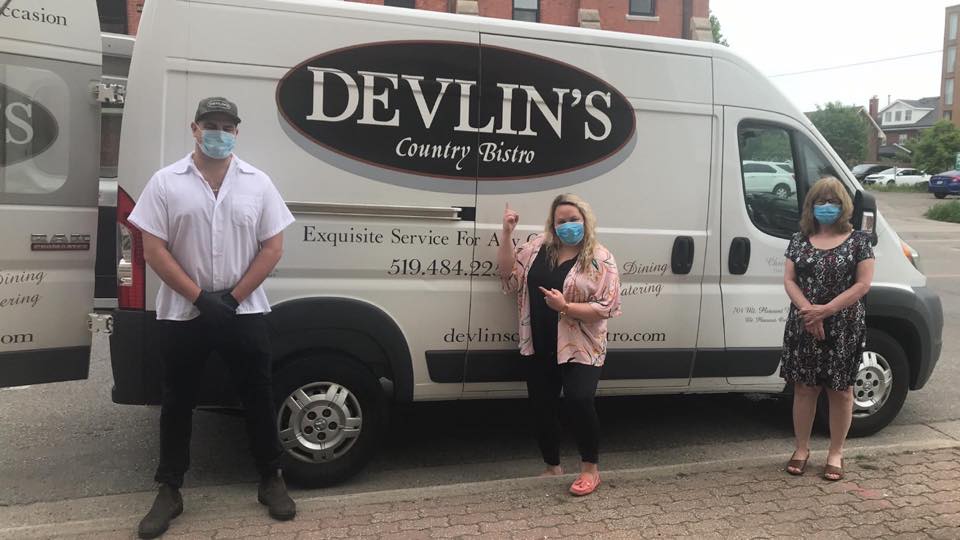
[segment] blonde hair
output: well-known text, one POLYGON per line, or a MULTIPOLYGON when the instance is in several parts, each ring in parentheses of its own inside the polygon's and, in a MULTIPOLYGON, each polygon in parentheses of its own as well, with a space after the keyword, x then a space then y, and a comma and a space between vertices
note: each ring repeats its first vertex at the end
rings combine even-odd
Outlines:
POLYGON ((583 217, 584 237, 580 245, 581 249, 576 261, 580 271, 588 274, 597 269, 594 264, 594 251, 598 244, 596 237, 596 218, 589 204, 577 195, 566 193, 557 196, 553 201, 546 221, 543 245, 547 248, 549 268, 554 268, 557 264, 561 242, 555 233, 554 216, 558 207, 562 205, 570 205, 575 207, 583 217))
POLYGON ((853 229, 850 222, 853 212, 853 202, 847 191, 839 180, 832 176, 824 176, 818 180, 808 192, 804 200, 800 223, 800 231, 808 237, 818 232, 820 225, 814 216, 813 207, 817 200, 835 199, 841 202, 841 215, 832 226, 837 232, 844 233, 849 232, 853 229))

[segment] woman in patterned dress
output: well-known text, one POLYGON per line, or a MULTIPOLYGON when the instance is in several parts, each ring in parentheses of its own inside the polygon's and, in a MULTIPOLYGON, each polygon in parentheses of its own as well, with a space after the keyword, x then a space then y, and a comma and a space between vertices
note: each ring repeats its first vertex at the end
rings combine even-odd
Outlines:
POLYGON ((865 344, 865 312, 862 298, 869 290, 874 271, 874 257, 869 236, 865 233, 852 231, 850 222, 853 206, 850 196, 840 181, 832 177, 823 177, 811 188, 804 201, 799 233, 795 234, 786 251, 785 289, 792 302, 785 330, 780 374, 786 381, 794 384, 793 418, 796 441, 795 451, 787 465, 787 472, 794 475, 803 474, 810 453, 809 442, 821 386, 826 389, 829 402, 830 445, 823 477, 832 482, 843 478, 842 455, 845 439, 852 421, 853 388, 865 344))
POLYGON ((617 265, 611 253, 596 240, 596 220, 588 204, 574 194, 556 196, 551 206, 544 232, 513 250, 511 238, 520 216, 507 205, 503 217, 502 239, 498 253, 498 266, 504 292, 518 294, 520 350, 526 361, 528 395, 534 411, 538 440, 542 456, 547 466, 542 475, 563 475, 559 455, 560 424, 558 419, 561 389, 570 413, 574 433, 581 456, 581 473, 570 487, 571 494, 580 496, 592 493, 601 482, 598 468, 599 424, 594 405, 594 398, 606 352, 607 338, 607 319, 620 314, 620 285, 617 265))

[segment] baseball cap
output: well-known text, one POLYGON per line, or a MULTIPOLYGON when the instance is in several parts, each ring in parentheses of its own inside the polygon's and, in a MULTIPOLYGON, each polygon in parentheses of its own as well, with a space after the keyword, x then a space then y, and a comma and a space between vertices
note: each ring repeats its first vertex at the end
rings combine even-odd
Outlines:
POLYGON ((205 115, 213 113, 223 113, 231 116, 238 125, 241 121, 238 115, 238 109, 235 103, 223 97, 210 97, 200 100, 195 116, 195 121, 199 121, 205 115))

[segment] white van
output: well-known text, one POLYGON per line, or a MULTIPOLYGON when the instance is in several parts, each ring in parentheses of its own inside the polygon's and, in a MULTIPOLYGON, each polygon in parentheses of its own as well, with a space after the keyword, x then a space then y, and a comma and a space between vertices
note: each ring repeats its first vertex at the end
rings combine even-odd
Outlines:
MULTIPOLYGON (((812 182, 827 172, 841 178, 857 201, 856 227, 875 233, 878 265, 868 303, 868 345, 856 389, 855 436, 876 432, 895 418, 909 389, 923 388, 941 352, 942 308, 906 247, 814 127, 768 80, 727 48, 694 42, 322 0, 195 0, 146 2, 130 69, 118 169, 119 289, 111 351, 116 403, 159 404, 161 334, 153 312, 159 280, 144 263, 141 237, 126 219, 153 172, 194 149, 188 127, 199 98, 223 94, 238 103, 243 120, 236 154, 270 174, 298 220, 285 233, 285 256, 266 284, 271 303, 279 434, 287 451, 285 469, 299 483, 322 485, 346 479, 368 462, 383 431, 386 407, 393 402, 524 397, 514 298, 501 294, 494 260, 500 241, 521 242, 542 230, 550 200, 559 192, 575 192, 591 202, 599 218, 601 241, 616 255, 621 270, 623 315, 610 323, 609 349, 600 395, 737 392, 781 394, 786 390, 777 369, 788 302, 782 283, 785 246, 798 227, 799 204, 812 182), (744 162, 791 163, 796 186, 787 193, 744 189, 744 162), (520 212, 520 224, 512 240, 498 237, 505 201, 520 212)), ((235 405, 225 369, 210 363, 204 406, 235 405)))
POLYGON ((87 315, 93 305, 97 225, 100 105, 97 98, 101 69, 101 50, 99 24, 95 1, 33 0, 29 2, 0 2, 0 114, 3 118, 3 143, 0 147, 0 387, 87 378, 91 338, 87 328, 87 315))

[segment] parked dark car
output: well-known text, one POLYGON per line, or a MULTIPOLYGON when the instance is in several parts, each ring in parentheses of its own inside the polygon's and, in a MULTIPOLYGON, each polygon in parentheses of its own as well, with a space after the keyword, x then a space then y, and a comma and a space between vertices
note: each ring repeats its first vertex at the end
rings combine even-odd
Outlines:
POLYGON ((934 194, 936 198, 941 199, 945 198, 948 194, 960 195, 960 171, 954 170, 950 170, 931 177, 929 183, 928 191, 934 194))
POLYGON ((868 163, 857 165, 850 169, 858 181, 863 182, 866 177, 873 174, 878 173, 890 168, 890 165, 868 163))

